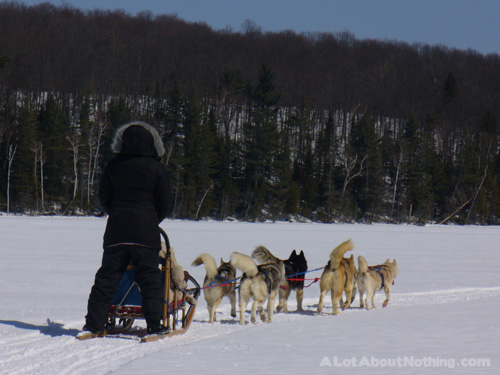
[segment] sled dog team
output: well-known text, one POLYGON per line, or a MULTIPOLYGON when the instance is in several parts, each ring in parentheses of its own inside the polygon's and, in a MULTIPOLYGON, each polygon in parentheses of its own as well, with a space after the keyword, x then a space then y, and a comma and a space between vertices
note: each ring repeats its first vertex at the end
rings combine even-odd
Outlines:
MULTIPOLYGON (((292 290, 296 290, 297 310, 302 311, 304 280, 307 269, 307 263, 303 250, 298 255, 295 249, 287 260, 278 259, 265 246, 258 246, 250 256, 237 252, 231 253, 228 263, 221 260, 220 267, 209 253, 200 254, 193 262, 193 266, 204 264, 206 272, 203 290, 209 313, 209 323, 216 321, 215 313, 223 297, 227 296, 231 304, 231 316, 236 318, 236 269, 243 271, 239 287, 239 300, 240 324, 245 324, 245 309, 252 298, 251 321, 255 324, 257 310, 263 322, 272 321, 276 297, 280 298, 276 310, 288 313, 287 302, 292 290), (263 306, 267 299, 267 317, 263 306)), ((333 315, 338 314, 339 304, 342 310, 349 307, 354 300, 356 292, 359 289, 360 307, 369 309, 369 302, 375 308, 375 292, 384 288, 386 298, 382 306, 387 307, 390 300, 390 293, 393 282, 398 273, 397 261, 388 259, 382 264, 370 267, 363 256, 358 256, 358 269, 356 270, 353 254, 349 259, 344 257, 345 253, 354 248, 352 241, 348 240, 342 243, 332 251, 320 279, 320 297, 317 312, 321 314, 326 293, 331 292, 333 315), (342 298, 345 293, 345 302, 342 298)))

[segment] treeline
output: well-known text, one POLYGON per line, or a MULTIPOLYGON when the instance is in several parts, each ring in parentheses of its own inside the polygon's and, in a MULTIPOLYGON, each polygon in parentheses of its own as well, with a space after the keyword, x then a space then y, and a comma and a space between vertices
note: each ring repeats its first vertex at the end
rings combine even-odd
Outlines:
POLYGON ((241 33, 230 30, 215 31, 203 24, 190 24, 173 16, 129 15, 122 12, 84 11, 45 4, 31 7, 3 1, 0 10, 0 211, 42 214, 99 214, 95 194, 102 167, 112 156, 109 143, 117 127, 133 119, 148 121, 161 132, 167 151, 163 160, 170 172, 175 199, 172 217, 193 219, 234 217, 243 220, 276 220, 304 218, 326 222, 343 221, 442 222, 498 224, 500 220, 500 153, 499 148, 500 88, 500 57, 433 46, 354 39, 350 33, 329 34, 263 33, 249 20, 241 33))

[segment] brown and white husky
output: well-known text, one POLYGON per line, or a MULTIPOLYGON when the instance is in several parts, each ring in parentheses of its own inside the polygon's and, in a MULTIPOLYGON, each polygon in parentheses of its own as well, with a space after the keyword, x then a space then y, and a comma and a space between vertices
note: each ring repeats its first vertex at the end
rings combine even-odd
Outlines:
POLYGON ((236 269, 228 262, 224 262, 221 258, 221 263, 219 267, 217 267, 215 260, 209 253, 202 253, 193 261, 192 266, 198 266, 204 263, 206 271, 206 275, 204 279, 204 288, 203 290, 209 313, 209 322, 212 323, 216 320, 216 310, 220 304, 223 297, 228 295, 231 305, 231 316, 236 318, 236 296, 235 287, 236 269))
POLYGON ((348 258, 344 258, 345 252, 351 250, 355 247, 350 239, 340 244, 331 252, 329 261, 325 267, 320 280, 320 297, 317 310, 319 314, 323 311, 324 296, 330 291, 331 293, 333 313, 334 315, 338 314, 338 307, 344 291, 346 295, 346 300, 342 306, 342 310, 348 307, 352 300, 352 293, 354 286, 354 279, 356 270, 354 263, 354 257, 348 258))

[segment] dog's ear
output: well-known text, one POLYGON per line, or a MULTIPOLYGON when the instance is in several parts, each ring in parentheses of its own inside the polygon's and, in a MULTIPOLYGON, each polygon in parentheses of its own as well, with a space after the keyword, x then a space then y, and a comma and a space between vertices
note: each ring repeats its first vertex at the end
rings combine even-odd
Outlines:
POLYGON ((223 258, 221 256, 220 263, 221 265, 224 264, 223 258))
POLYGON ((296 257, 297 256, 295 248, 292 252, 290 257, 296 257))

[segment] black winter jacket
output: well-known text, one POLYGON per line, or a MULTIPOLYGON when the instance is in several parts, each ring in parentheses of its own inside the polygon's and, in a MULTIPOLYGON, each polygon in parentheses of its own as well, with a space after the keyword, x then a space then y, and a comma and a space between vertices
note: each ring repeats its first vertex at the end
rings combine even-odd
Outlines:
POLYGON ((117 131, 113 145, 113 150, 121 152, 112 159, 106 167, 100 182, 99 194, 100 202, 109 214, 104 237, 104 247, 120 244, 137 244, 157 249, 161 249, 161 240, 158 225, 167 215, 171 205, 170 188, 166 168, 160 162, 158 158, 164 151, 158 134, 155 129, 145 123, 135 122, 124 126, 117 131))

